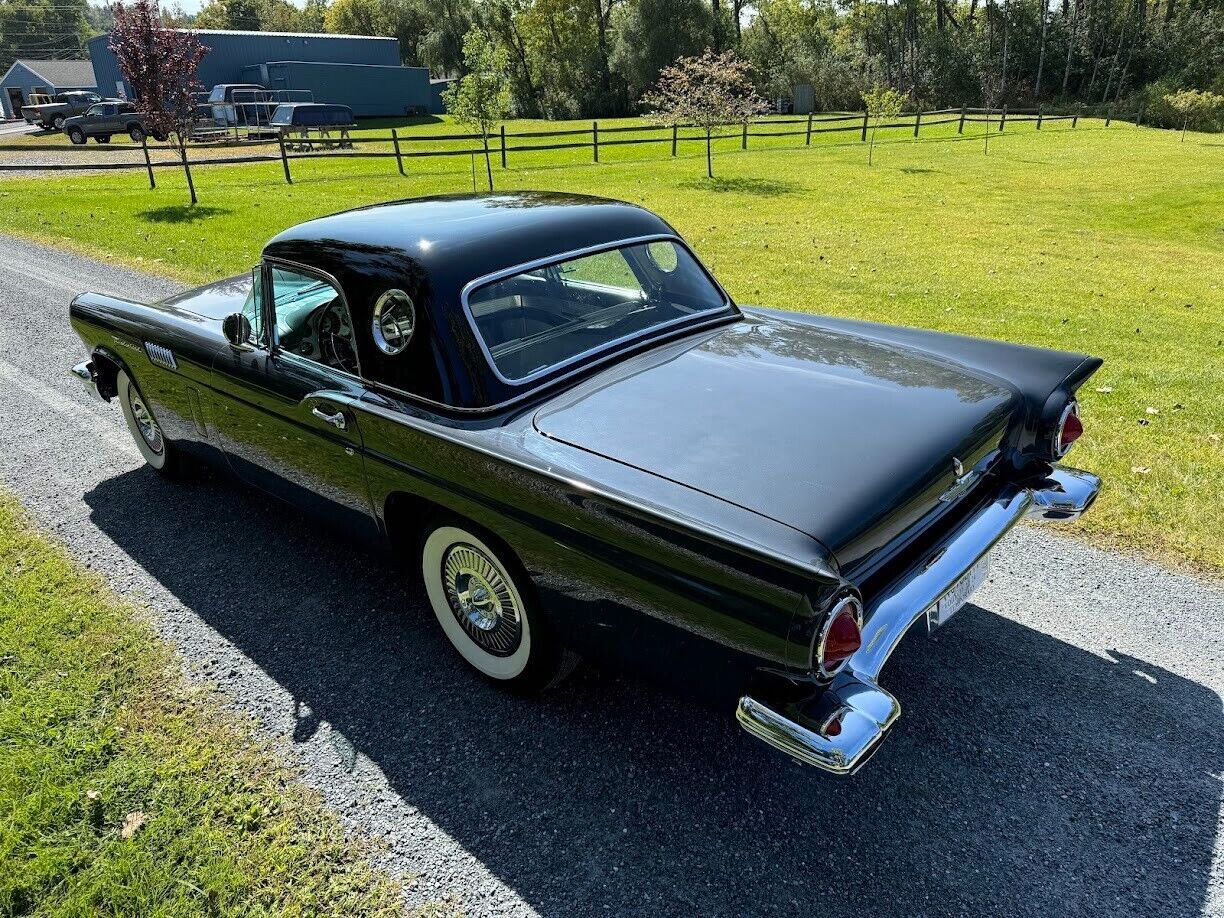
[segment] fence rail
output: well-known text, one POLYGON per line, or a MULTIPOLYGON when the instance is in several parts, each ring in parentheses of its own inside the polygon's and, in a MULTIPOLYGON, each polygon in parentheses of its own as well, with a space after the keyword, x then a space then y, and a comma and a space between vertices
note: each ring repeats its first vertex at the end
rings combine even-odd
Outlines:
MULTIPOLYGON (((404 161, 416 158, 484 155, 484 145, 472 134, 402 134, 394 128, 389 134, 345 136, 343 149, 337 137, 312 137, 299 142, 307 150, 289 151, 281 138, 263 138, 240 143, 243 148, 276 147, 270 152, 187 159, 190 166, 281 162, 286 181, 292 183, 291 161, 315 159, 395 159, 400 173, 405 174, 404 161), (473 146, 421 149, 425 144, 449 144, 464 140, 473 146), (360 150, 358 146, 389 143, 392 149, 360 150)), ((565 150, 590 149, 594 163, 599 161, 600 148, 636 145, 670 144, 670 156, 677 156, 681 145, 707 142, 706 130, 692 125, 621 125, 601 128, 596 120, 589 128, 518 131, 501 130, 489 138, 488 152, 506 169, 510 154, 565 150), (580 137, 588 139, 539 144, 520 141, 580 137), (614 135, 637 134, 633 138, 614 135)), ((810 146, 813 134, 857 132, 865 142, 872 127, 867 112, 839 112, 718 126, 708 139, 720 141, 740 139, 741 149, 750 149, 750 139, 804 137, 804 146, 810 146), (800 129, 769 130, 793 125, 803 125, 800 129)), ((1071 120, 1073 129, 1089 109, 1047 113, 1042 107, 1027 109, 961 107, 906 113, 897 120, 875 126, 887 130, 910 128, 918 138, 922 129, 957 123, 957 134, 963 134, 966 124, 988 124, 1003 132, 1008 122, 1035 122, 1038 131, 1047 122, 1071 120)), ((150 148, 177 152, 175 147, 149 148, 144 140, 140 147, 67 146, 55 149, 57 154, 126 155, 144 153, 140 160, 117 162, 0 163, 0 172, 146 170, 151 186, 155 186, 154 169, 183 168, 180 158, 151 158, 150 148)), ((1118 119, 1142 125, 1143 112, 1116 115, 1112 106, 1105 111, 1105 126, 1118 119)), ((207 150, 217 153, 216 143, 188 143, 186 151, 207 150)), ((0 151, 32 152, 29 145, 0 143, 0 151)))

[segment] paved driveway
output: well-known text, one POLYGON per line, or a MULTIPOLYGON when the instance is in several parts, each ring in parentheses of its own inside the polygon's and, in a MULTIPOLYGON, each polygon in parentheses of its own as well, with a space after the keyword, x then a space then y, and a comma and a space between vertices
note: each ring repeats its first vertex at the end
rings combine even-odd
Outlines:
POLYGON ((1224 589, 1028 527, 1002 546, 990 584, 933 641, 921 636, 904 644, 883 674, 906 710, 881 751, 858 777, 843 780, 801 768, 753 742, 735 726, 730 710, 711 710, 631 679, 589 672, 543 700, 507 698, 462 669, 419 596, 403 590, 391 566, 278 505, 217 477, 192 485, 169 484, 141 466, 116 408, 92 399, 63 372, 82 354, 66 323, 66 300, 85 287, 152 299, 174 285, 13 240, 0 239, 0 380, 5 402, 0 434, 0 480, 84 563, 105 574, 119 591, 146 602, 196 678, 218 683, 235 706, 288 746, 306 777, 356 829, 387 841, 386 866, 407 878, 413 905, 450 897, 469 915, 1175 915, 1224 914, 1220 772, 1224 769, 1224 589))

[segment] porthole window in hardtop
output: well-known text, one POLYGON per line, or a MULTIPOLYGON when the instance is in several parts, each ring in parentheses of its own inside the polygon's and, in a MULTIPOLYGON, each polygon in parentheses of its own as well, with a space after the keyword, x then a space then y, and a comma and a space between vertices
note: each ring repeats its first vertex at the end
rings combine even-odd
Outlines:
POLYGON ((381 294, 376 302, 372 317, 372 333, 376 346, 384 353, 390 356, 398 355, 409 345, 416 325, 416 316, 414 303, 410 296, 402 290, 392 289, 381 294))

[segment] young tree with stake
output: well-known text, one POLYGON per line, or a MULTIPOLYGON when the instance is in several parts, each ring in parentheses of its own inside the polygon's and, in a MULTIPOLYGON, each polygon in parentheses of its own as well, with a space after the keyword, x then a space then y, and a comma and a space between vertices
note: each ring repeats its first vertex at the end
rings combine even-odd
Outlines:
POLYGON ((869 146, 869 167, 872 163, 874 143, 877 131, 881 123, 899 117, 906 99, 903 94, 893 89, 878 84, 863 94, 863 100, 869 116, 872 120, 872 127, 869 146))
POLYGON ((652 121, 674 127, 688 125, 700 128, 705 132, 707 159, 707 177, 712 178, 712 134, 719 125, 744 124, 767 110, 768 106, 757 94, 751 81, 751 65, 738 57, 732 49, 718 54, 708 49, 701 56, 681 58, 660 72, 656 87, 642 96, 642 103, 650 108, 647 117, 652 121))
POLYGON ((493 184, 489 140, 495 126, 511 114, 511 84, 507 52, 493 43, 487 34, 478 28, 471 28, 464 37, 463 53, 467 74, 448 88, 444 94, 446 109, 458 123, 467 127, 480 136, 485 159, 489 190, 493 191, 493 184))
POLYGON ((195 94, 203 90, 197 78, 198 67, 207 50, 191 31, 167 28, 163 25, 157 0, 135 0, 129 6, 117 1, 113 8, 114 22, 109 47, 116 57, 120 70, 132 88, 145 116, 147 133, 171 138, 177 148, 186 176, 192 205, 198 203, 186 152, 195 116, 195 94))

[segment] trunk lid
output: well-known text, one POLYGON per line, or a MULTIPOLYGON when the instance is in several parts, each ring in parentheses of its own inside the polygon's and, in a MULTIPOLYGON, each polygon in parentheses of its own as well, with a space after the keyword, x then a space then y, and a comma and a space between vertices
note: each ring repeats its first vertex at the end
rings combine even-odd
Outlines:
POLYGON ((535 425, 542 434, 728 501, 792 527, 821 541, 845 568, 858 567, 908 529, 952 504, 939 498, 957 481, 956 460, 968 471, 999 448, 1024 399, 1004 382, 934 355, 778 317, 751 316, 702 338, 645 354, 597 376, 536 412, 535 425))

